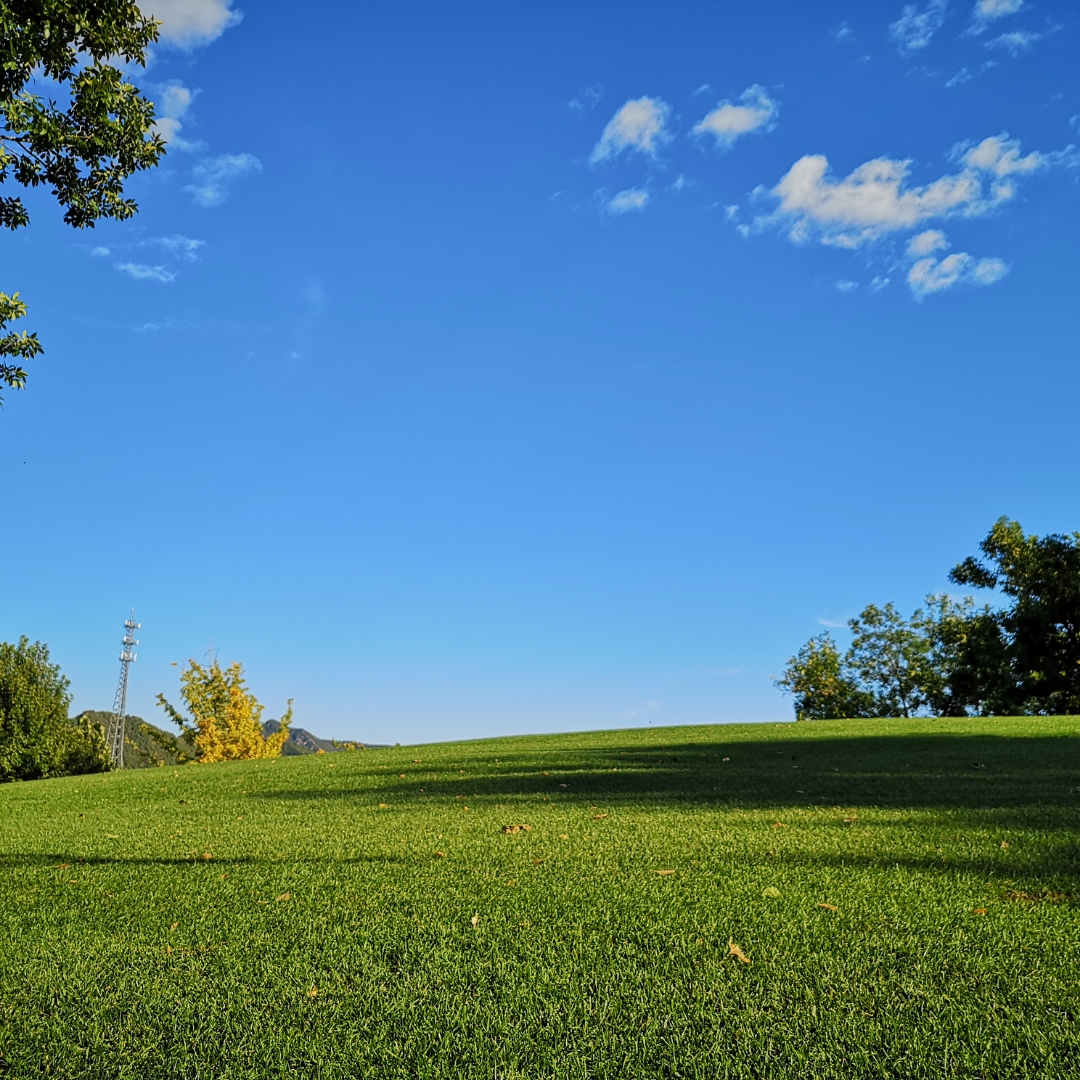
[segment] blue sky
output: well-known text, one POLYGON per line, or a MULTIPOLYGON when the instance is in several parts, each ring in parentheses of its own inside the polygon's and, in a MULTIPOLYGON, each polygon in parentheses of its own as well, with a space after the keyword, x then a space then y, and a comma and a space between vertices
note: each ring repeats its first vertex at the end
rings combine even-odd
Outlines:
POLYGON ((136 220, 75 233, 41 194, 31 196, 32 227, 0 239, 4 290, 20 289, 47 350, 0 413, 5 578, 0 637, 46 640, 72 682, 76 709, 111 707, 121 623, 132 604, 143 626, 130 710, 153 719, 158 690, 176 699, 178 661, 205 657, 211 638, 223 661, 240 659, 272 716, 294 697, 297 722, 324 735, 407 742, 514 732, 788 718, 791 705, 769 683, 803 640, 875 601, 914 607, 1005 513, 1035 533, 1080 529, 1077 300, 1080 272, 1080 77, 1077 4, 1006 0, 931 4, 334 3, 240 5, 215 0, 149 0, 164 36, 140 82, 158 104, 170 149, 165 165, 131 185, 141 209, 136 220))

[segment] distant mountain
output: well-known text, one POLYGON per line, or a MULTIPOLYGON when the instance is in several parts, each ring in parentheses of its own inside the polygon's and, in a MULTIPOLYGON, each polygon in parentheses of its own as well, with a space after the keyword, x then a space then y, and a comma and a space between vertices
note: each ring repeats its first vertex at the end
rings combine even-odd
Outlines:
MULTIPOLYGON (((332 741, 319 738, 305 729, 295 727, 290 729, 289 739, 282 748, 282 756, 292 756, 312 754, 323 752, 334 752, 339 749, 332 741)), ((268 720, 263 723, 262 728, 263 736, 267 737, 280 731, 280 722, 276 720, 268 720)))
MULTIPOLYGON (((196 749, 186 737, 165 731, 135 716, 126 716, 125 721, 125 741, 124 762, 125 768, 141 768, 177 764, 196 759, 196 749)), ((303 728, 291 728, 289 738, 282 750, 282 756, 295 756, 338 751, 338 747, 331 741, 320 738, 303 728)), ((87 709, 75 719, 86 718, 107 728, 112 713, 87 709)), ((280 731, 280 723, 276 720, 267 720, 261 728, 265 737, 280 731)), ((351 743, 346 748, 364 748, 365 744, 351 743)))
MULTIPOLYGON (((140 768, 178 764, 196 758, 195 747, 183 736, 167 732, 135 716, 125 716, 125 735, 124 764, 126 768, 140 768)), ((75 719, 86 718, 107 728, 112 714, 104 711, 86 710, 75 719)))

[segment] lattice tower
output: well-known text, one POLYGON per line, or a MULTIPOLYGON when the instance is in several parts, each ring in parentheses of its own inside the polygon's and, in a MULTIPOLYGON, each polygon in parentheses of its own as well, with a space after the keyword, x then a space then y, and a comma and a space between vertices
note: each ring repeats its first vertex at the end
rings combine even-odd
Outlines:
POLYGON ((140 643, 133 636, 133 631, 141 628, 141 624, 134 621, 133 614, 124 622, 125 632, 122 641, 122 651, 119 657, 121 665, 120 675, 114 701, 114 705, 107 732, 107 738, 113 769, 123 769, 124 752, 126 702, 130 664, 137 660, 137 655, 132 651, 132 647, 140 643))

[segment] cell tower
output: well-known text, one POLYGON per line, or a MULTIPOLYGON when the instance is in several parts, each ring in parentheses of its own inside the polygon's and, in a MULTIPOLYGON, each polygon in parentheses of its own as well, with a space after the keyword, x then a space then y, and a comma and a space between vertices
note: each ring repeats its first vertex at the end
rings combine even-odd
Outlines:
POLYGON ((119 657, 121 664, 121 671, 114 701, 114 706, 107 733, 107 739, 113 768, 122 770, 124 757, 126 703, 129 667, 137 658, 131 647, 140 644, 133 636, 134 630, 141 628, 141 624, 134 621, 133 610, 130 618, 124 621, 125 631, 122 641, 123 648, 119 657))

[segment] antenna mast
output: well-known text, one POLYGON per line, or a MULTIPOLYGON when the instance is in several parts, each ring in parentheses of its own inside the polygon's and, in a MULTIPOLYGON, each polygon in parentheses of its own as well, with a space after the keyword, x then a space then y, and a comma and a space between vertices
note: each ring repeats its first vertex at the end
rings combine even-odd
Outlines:
POLYGON ((114 701, 114 706, 107 733, 107 739, 113 768, 123 769, 125 730, 126 700, 127 694, 129 665, 137 659, 137 655, 132 651, 132 647, 140 643, 133 636, 134 630, 141 628, 141 624, 134 621, 132 608, 131 617, 124 621, 125 631, 122 641, 123 648, 119 657, 121 664, 121 671, 114 701))

